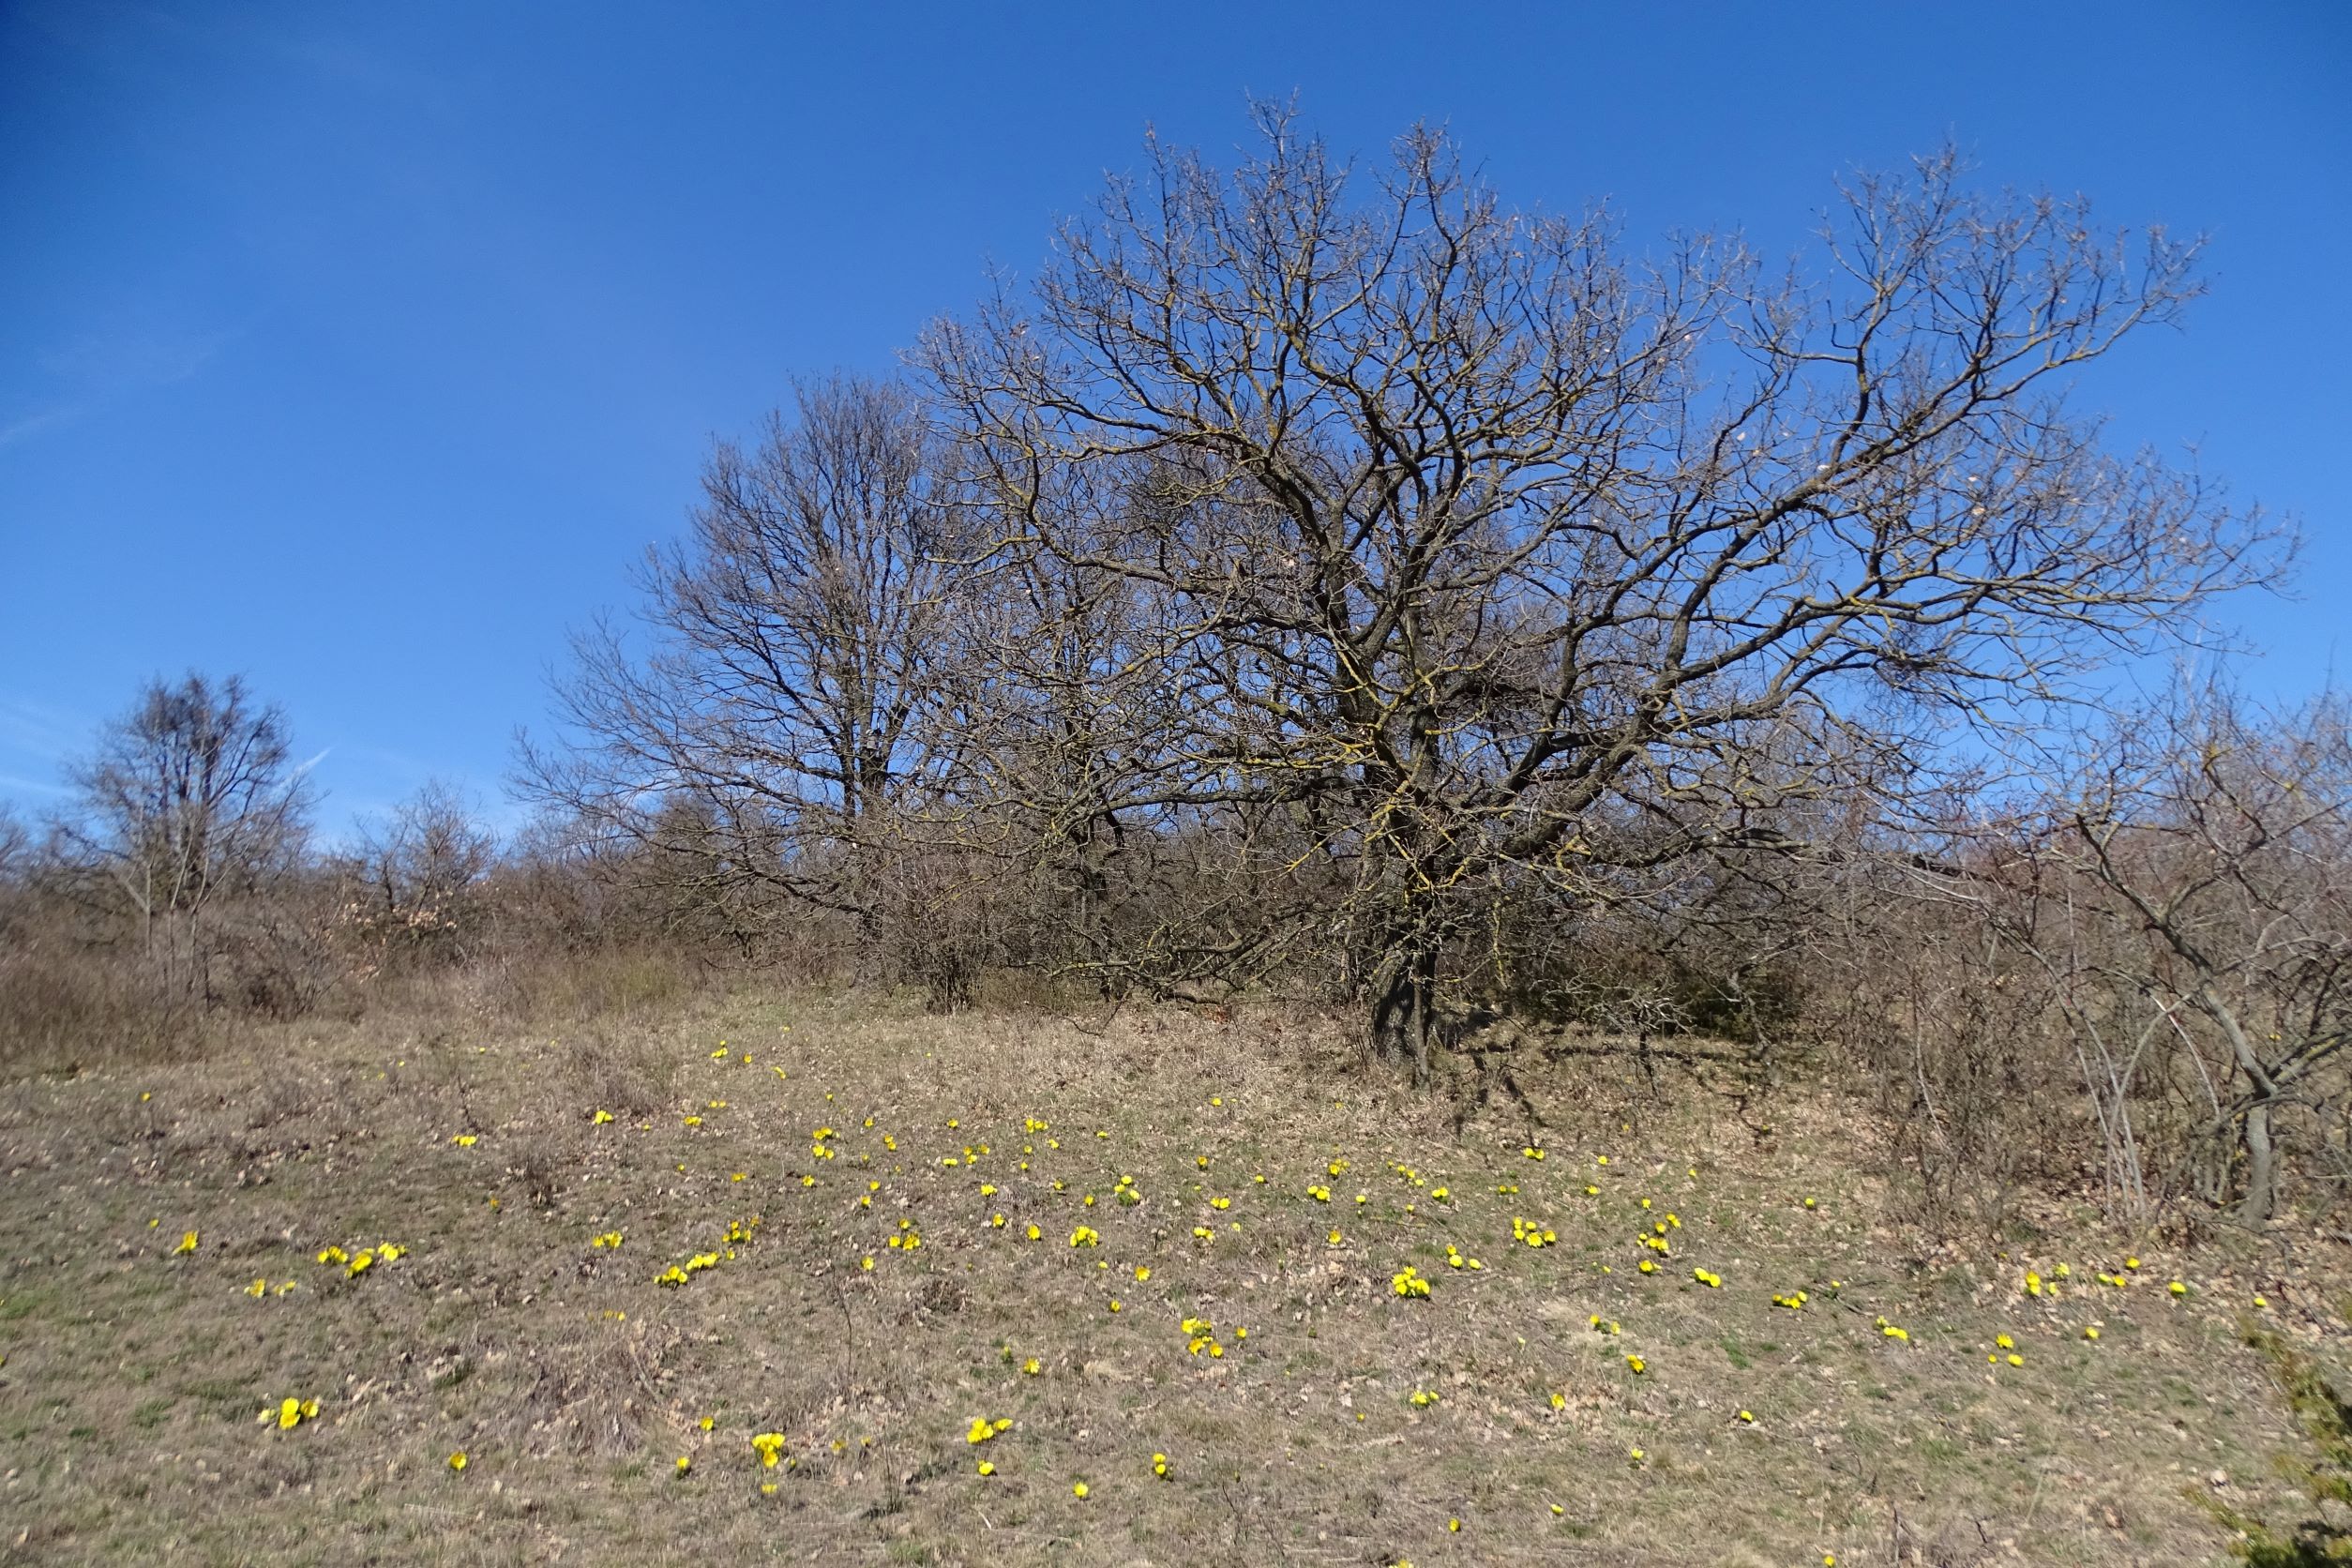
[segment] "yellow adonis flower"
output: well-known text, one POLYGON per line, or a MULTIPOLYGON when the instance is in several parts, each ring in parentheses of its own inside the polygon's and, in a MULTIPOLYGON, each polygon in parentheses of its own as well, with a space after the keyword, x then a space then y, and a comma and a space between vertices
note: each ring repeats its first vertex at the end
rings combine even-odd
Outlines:
POLYGON ((993 1476, 996 1472, 996 1468, 993 1463, 986 1459, 978 1461, 977 1473, 983 1477, 993 1476))
POLYGON ((781 1432, 766 1432, 755 1435, 750 1440, 751 1445, 761 1457, 762 1468, 771 1469, 777 1467, 785 1440, 781 1432))
POLYGON ((595 1111, 592 1121, 592 1124, 600 1125, 608 1123, 615 1120, 610 1111, 599 1108, 595 1111))
POLYGON ((322 1265, 340 1265, 349 1261, 348 1256, 340 1246, 331 1245, 316 1254, 316 1261, 322 1265))
POLYGON ((1080 1500, 1085 1500, 1090 1494, 1088 1485, 1083 1481, 1078 1481, 1073 1484, 1072 1491, 1075 1498, 1080 1500))
POLYGON ((291 1430, 305 1421, 317 1419, 320 1407, 315 1399, 303 1399, 291 1396, 284 1398, 276 1408, 266 1408, 262 1411, 260 1420, 264 1423, 274 1421, 279 1430, 291 1430))
POLYGON ((450 1454, 446 1461, 449 1469, 454 1472, 462 1472, 467 1467, 469 1462, 467 1455, 462 1451, 457 1451, 450 1454))
POLYGON ((453 1135, 451 1141, 458 1146, 468 1148, 473 1147, 477 1141, 477 1135, 468 1134, 453 1135))

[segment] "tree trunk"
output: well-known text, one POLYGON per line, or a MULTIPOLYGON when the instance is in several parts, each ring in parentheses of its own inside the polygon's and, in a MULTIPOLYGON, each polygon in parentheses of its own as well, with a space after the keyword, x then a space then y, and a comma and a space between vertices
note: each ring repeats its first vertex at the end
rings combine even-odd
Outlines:
POLYGON ((1394 1065, 1410 1065, 1415 1086, 1425 1085, 1429 1079, 1429 1042, 1435 1020, 1437 954, 1434 944, 1415 936, 1389 948, 1376 971, 1372 992, 1371 1041, 1376 1057, 1394 1065))
POLYGON ((2242 1124, 2243 1142, 2248 1155, 2246 1188, 2238 1207, 2238 1216, 2242 1222, 2257 1227, 2268 1223, 2275 1213, 2276 1198, 2275 1154, 2271 1136, 2269 1104, 2258 1103, 2247 1112, 2242 1124))

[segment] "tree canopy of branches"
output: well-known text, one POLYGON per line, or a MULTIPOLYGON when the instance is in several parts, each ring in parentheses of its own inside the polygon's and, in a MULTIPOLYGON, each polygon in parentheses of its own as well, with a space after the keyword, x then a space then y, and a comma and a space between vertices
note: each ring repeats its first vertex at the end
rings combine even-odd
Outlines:
POLYGON ((1522 993, 1530 937, 1631 900, 1698 899, 1754 926, 1767 860, 1924 799, 1942 776, 2094 687, 2101 664, 2175 643, 2209 597, 2275 575, 2277 533, 2149 455, 2118 456, 2067 400, 2072 382, 2140 329, 2173 323, 2197 290, 2193 245, 2096 227, 2083 202, 1978 193, 1950 154, 1844 187, 1811 261, 1771 269, 1735 240, 1681 239, 1651 255, 1625 250, 1607 218, 1514 210, 1426 128, 1360 170, 1263 108, 1257 153, 1229 172, 1153 142, 1141 176, 1115 179, 1035 279, 925 333, 914 385, 846 380, 806 385, 751 451, 718 447, 686 542, 646 562, 647 651, 603 626, 583 639, 559 706, 580 746, 528 758, 540 794, 600 831, 657 849, 730 921, 813 903, 904 936, 952 1001, 967 946, 1160 995, 1243 988, 1279 974, 1352 999, 1380 1051, 1423 1074, 1440 1016, 1464 1003, 1522 993))
POLYGON ((2265 529, 2153 459, 2114 457, 2064 401, 2065 382, 2141 327, 2172 322, 2195 290, 2191 246, 2097 230, 2082 203, 1973 194, 1952 156, 1846 188, 1813 270, 1770 271, 1734 243, 1690 240, 1650 259, 1621 254, 1607 219, 1515 212, 1465 169, 1444 135, 1416 130, 1376 173, 1350 169, 1267 111, 1260 152, 1229 174, 1155 143, 1142 177, 1112 181, 1094 219, 1070 224, 1034 285, 931 330, 919 355, 990 541, 981 565, 1116 588, 1119 643, 1091 647, 1081 620, 1044 618, 1036 641, 1079 644, 1092 709, 1126 719, 1101 765, 1047 770, 977 747, 957 788, 1040 820, 1115 823, 1128 844, 1210 841, 1254 893, 1244 911, 1221 879, 1130 948, 1093 960, 1154 984, 1249 973, 1315 950, 1364 1004, 1382 1049, 1423 1067, 1436 1009, 1505 898, 1601 900, 1690 857, 1782 842, 1792 805, 1857 789, 1901 789, 1953 726, 1993 731, 2066 696, 2101 659, 2163 645, 2202 599, 2268 573, 2265 529))

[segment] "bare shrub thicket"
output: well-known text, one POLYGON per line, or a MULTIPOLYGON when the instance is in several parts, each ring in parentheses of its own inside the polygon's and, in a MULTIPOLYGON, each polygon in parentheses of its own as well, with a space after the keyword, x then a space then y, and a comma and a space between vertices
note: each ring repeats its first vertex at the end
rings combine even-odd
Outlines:
POLYGON ((1838 860, 1845 916, 1814 921, 1803 964, 1811 1026, 1869 1072, 1902 1164, 1929 1213, 1998 1222, 2026 1190, 2080 1195, 2133 1224, 2226 1209, 2254 1225, 2272 1218, 2289 1187, 2324 1208, 2352 1173, 2352 1084, 2343 1058, 2352 1001, 2352 753, 2340 698, 2269 712, 2207 683, 2124 711, 2073 735, 2038 785, 1972 801, 1973 815, 1904 841, 1863 848, 1838 860))

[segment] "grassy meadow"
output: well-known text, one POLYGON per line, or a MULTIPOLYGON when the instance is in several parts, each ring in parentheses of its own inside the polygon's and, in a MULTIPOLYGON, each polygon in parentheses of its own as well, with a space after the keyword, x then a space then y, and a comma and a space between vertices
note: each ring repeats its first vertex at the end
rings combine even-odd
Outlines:
POLYGON ((1931 1245, 1866 1174, 1867 1119, 1842 1104, 1790 1095, 1763 1117, 1677 1075, 1651 1084, 1606 1057, 1515 1060, 1515 1093, 1420 1093, 1358 1067, 1326 1022, 1131 1012, 1102 1019, 914 1016, 845 999, 736 997, 644 1025, 520 1036, 327 1025, 262 1033, 201 1063, 90 1069, 0 1084, 0 1560, 206 1562, 1597 1563, 2189 1563, 2228 1560, 2227 1510, 2295 1515, 2303 1437, 2248 1328, 2267 1327, 2324 1368, 2344 1346, 2332 1238, 2209 1240, 2186 1252, 2101 1232, 2089 1212, 2032 1214, 1999 1243, 1931 1245))

